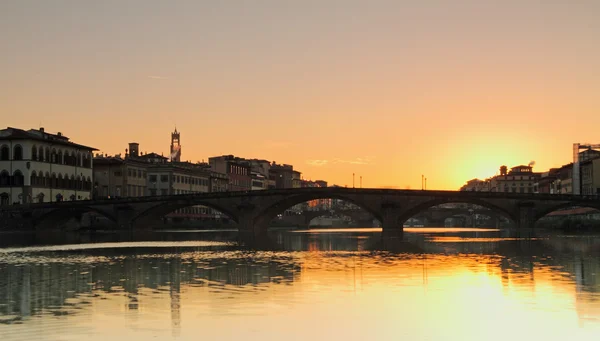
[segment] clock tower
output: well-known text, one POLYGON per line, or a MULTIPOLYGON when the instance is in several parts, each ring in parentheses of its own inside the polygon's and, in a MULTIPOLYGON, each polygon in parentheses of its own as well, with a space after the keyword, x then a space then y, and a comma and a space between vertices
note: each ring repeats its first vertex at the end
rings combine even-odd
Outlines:
POLYGON ((181 157, 181 153, 180 134, 175 127, 175 131, 171 134, 171 144, 170 148, 171 156, 171 162, 180 162, 181 157))

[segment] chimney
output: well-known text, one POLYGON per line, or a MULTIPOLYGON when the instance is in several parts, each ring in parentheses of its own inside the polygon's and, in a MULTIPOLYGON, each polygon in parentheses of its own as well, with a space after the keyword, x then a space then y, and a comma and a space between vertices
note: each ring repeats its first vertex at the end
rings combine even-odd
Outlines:
POLYGON ((44 127, 40 127, 39 131, 43 133, 44 133, 44 127))
POLYGON ((63 133, 59 132, 58 131, 57 136, 61 137, 59 136, 62 136, 62 134, 63 133))

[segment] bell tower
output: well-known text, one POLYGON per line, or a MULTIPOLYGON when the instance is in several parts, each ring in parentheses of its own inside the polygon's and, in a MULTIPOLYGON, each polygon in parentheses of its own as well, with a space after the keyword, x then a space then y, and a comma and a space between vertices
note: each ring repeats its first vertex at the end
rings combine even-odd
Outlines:
POLYGON ((181 157, 181 153, 180 134, 175 127, 175 131, 171 134, 171 144, 170 148, 171 162, 180 162, 181 157))

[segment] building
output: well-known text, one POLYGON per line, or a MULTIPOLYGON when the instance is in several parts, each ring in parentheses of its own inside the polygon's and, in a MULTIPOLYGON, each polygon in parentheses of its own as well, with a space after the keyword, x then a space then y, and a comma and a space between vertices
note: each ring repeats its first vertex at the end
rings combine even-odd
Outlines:
POLYGON ((546 172, 541 173, 540 177, 534 184, 534 193, 550 194, 554 194, 558 193, 558 168, 554 168, 546 172))
POLYGON ((563 166, 559 169, 558 174, 557 185, 558 193, 563 194, 573 194, 573 163, 568 164, 563 166))
POLYGON ((171 135, 170 156, 170 160, 173 162, 180 162, 181 160, 181 153, 180 134, 175 127, 174 131, 171 135))
POLYGON ((285 164, 280 165, 273 162, 271 165, 269 172, 269 178, 274 184, 277 189, 289 188, 293 188, 295 175, 294 174, 293 166, 285 164))
POLYGON ((0 130, 0 205, 36 202, 50 202, 68 200, 86 200, 91 198, 93 170, 92 152, 97 149, 91 147, 75 143, 61 133, 53 134, 45 132, 44 128, 25 130, 10 127, 0 130))
POLYGON ((228 191, 229 185, 229 178, 226 174, 217 172, 210 170, 210 184, 209 191, 212 192, 224 192, 228 191))
POLYGON ((483 180, 477 179, 474 179, 470 180, 464 185, 460 188, 460 191, 479 191, 487 192, 491 191, 491 180, 489 179, 483 180))
POLYGON ((269 179, 267 178, 262 174, 255 172, 251 172, 251 182, 252 180, 251 190, 263 190, 268 189, 269 181, 269 179))
POLYGON ((328 182, 324 180, 318 180, 314 181, 320 186, 318 187, 328 187, 328 182))
POLYGON ((129 150, 126 150, 124 159, 121 155, 109 156, 100 153, 94 157, 94 197, 99 198, 124 197, 139 197, 148 195, 148 185, 147 172, 150 165, 149 159, 142 157, 139 153, 139 143, 129 143, 129 150))
POLYGON ((580 170, 581 192, 582 195, 600 195, 600 157, 596 157, 594 158, 587 159, 584 161, 580 161, 580 170))
POLYGON ((228 187, 228 191, 245 191, 250 190, 252 186, 251 179, 251 168, 250 164, 247 160, 231 155, 222 155, 224 156, 210 157, 209 160, 210 169, 215 172, 227 175, 229 180, 228 187))
POLYGON ((150 195, 176 195, 209 192, 210 186, 210 171, 204 166, 186 162, 166 162, 164 163, 149 164, 148 169, 148 187, 150 195))
POLYGON ((292 172, 292 188, 301 188, 302 186, 302 179, 301 172, 294 170, 292 172))
POLYGON ((531 165, 519 165, 521 166, 512 167, 508 172, 506 166, 500 167, 500 174, 492 178, 490 186, 491 191, 496 192, 527 193, 534 193, 534 185, 541 176, 541 173, 533 173, 531 165))

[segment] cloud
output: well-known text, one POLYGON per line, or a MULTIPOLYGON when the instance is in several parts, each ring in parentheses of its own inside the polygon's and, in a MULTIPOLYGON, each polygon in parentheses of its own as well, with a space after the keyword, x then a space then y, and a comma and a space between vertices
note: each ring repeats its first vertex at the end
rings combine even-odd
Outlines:
POLYGON ((337 158, 333 160, 333 163, 354 164, 352 165, 366 165, 371 163, 371 159, 369 157, 363 158, 358 157, 350 160, 337 159, 337 158))
POLYGON ((157 79, 161 80, 168 79, 167 77, 152 75, 146 77, 149 77, 147 78, 153 79, 157 79))
POLYGON ((324 166, 328 164, 329 162, 329 160, 306 160, 306 162, 308 165, 320 167, 318 166, 324 166))
POLYGON ((316 159, 306 160, 306 163, 312 166, 324 166, 330 164, 343 164, 362 165, 366 165, 371 163, 371 157, 358 157, 356 158, 347 160, 336 158, 332 160, 322 159, 316 159))

